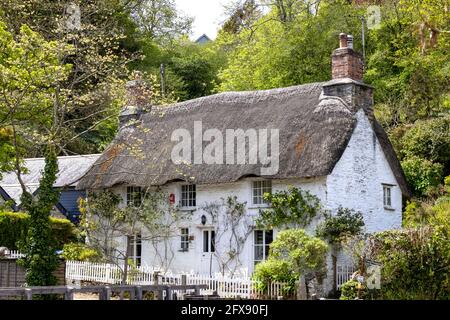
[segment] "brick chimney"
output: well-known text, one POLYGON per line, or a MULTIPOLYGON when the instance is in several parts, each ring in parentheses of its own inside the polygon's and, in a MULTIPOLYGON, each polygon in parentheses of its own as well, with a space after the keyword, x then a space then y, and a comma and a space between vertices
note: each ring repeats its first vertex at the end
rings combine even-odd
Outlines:
POLYGON ((342 32, 339 36, 340 47, 333 52, 332 57, 332 79, 323 85, 322 95, 321 99, 333 99, 338 98, 345 103, 348 109, 353 112, 357 112, 361 108, 365 110, 370 119, 373 117, 373 87, 362 82, 364 69, 362 57, 358 52, 354 51, 353 46, 353 37, 342 32))
POLYGON ((126 85, 126 104, 122 109, 119 116, 119 123, 120 129, 126 125, 132 125, 138 122, 142 114, 151 111, 151 98, 152 94, 150 86, 142 79, 142 74, 139 72, 135 72, 135 79, 127 82, 126 85))
POLYGON ((361 54, 353 50, 353 36, 342 33, 339 36, 340 43, 340 47, 333 52, 332 57, 332 79, 336 79, 349 78, 358 81, 362 81, 364 68, 362 56, 361 54))

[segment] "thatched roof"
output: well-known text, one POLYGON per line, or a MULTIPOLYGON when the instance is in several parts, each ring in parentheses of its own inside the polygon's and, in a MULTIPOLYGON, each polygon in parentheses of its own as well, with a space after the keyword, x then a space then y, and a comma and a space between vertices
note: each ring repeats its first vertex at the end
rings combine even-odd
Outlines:
MULTIPOLYGON (((198 184, 206 184, 232 182, 248 176, 259 176, 261 165, 208 165, 204 164, 176 165, 171 161, 171 151, 176 142, 171 142, 171 134, 175 129, 184 128, 190 131, 192 136, 194 121, 203 121, 203 130, 215 128, 224 133, 226 129, 279 129, 280 142, 279 173, 267 178, 301 178, 323 176, 330 174, 346 148, 355 126, 356 118, 340 98, 321 97, 323 82, 292 87, 260 91, 222 93, 164 107, 154 107, 151 112, 142 115, 140 124, 122 128, 114 141, 79 182, 78 189, 98 189, 111 187, 120 184, 128 184, 144 186, 163 185, 172 181, 189 180, 198 184)), ((389 162, 404 193, 409 193, 398 161, 386 135, 375 120, 373 126, 389 162)))

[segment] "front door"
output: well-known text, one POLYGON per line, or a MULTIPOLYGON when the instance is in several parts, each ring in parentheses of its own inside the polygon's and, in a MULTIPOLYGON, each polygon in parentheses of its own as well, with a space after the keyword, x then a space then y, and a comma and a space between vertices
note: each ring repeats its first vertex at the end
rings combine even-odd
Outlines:
POLYGON ((202 229, 202 242, 201 269, 201 273, 211 275, 214 273, 215 269, 214 270, 215 258, 214 256, 215 252, 215 232, 213 228, 209 229, 202 229))

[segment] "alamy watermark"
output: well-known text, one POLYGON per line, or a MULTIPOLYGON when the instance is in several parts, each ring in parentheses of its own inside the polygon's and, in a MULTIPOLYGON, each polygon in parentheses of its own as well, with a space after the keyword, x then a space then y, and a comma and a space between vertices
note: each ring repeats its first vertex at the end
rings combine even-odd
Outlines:
POLYGON ((279 129, 227 129, 223 131, 213 128, 203 130, 203 126, 202 121, 194 121, 193 136, 189 130, 182 128, 177 129, 172 132, 171 141, 178 143, 173 147, 171 154, 171 159, 174 164, 189 164, 243 165, 247 164, 252 165, 261 164, 260 175, 274 175, 278 173, 279 167, 279 129))
POLYGON ((65 11, 65 26, 67 30, 80 30, 81 28, 81 11, 80 6, 74 3, 71 3, 66 6, 65 11))
POLYGON ((378 29, 381 27, 381 10, 379 6, 375 5, 372 5, 367 8, 367 26, 369 30, 378 29))

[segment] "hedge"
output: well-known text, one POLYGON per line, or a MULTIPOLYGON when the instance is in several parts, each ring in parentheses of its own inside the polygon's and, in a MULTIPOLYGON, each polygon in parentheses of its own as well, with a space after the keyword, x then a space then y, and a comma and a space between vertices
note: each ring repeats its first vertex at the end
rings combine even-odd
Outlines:
MULTIPOLYGON (((18 212, 0 212, 0 246, 4 246, 11 250, 18 250, 18 241, 25 239, 29 221, 29 214, 18 212)), ((77 231, 74 225, 69 221, 70 220, 50 217, 53 239, 54 237, 54 245, 56 249, 62 249, 64 244, 73 241, 77 240, 77 231)))

